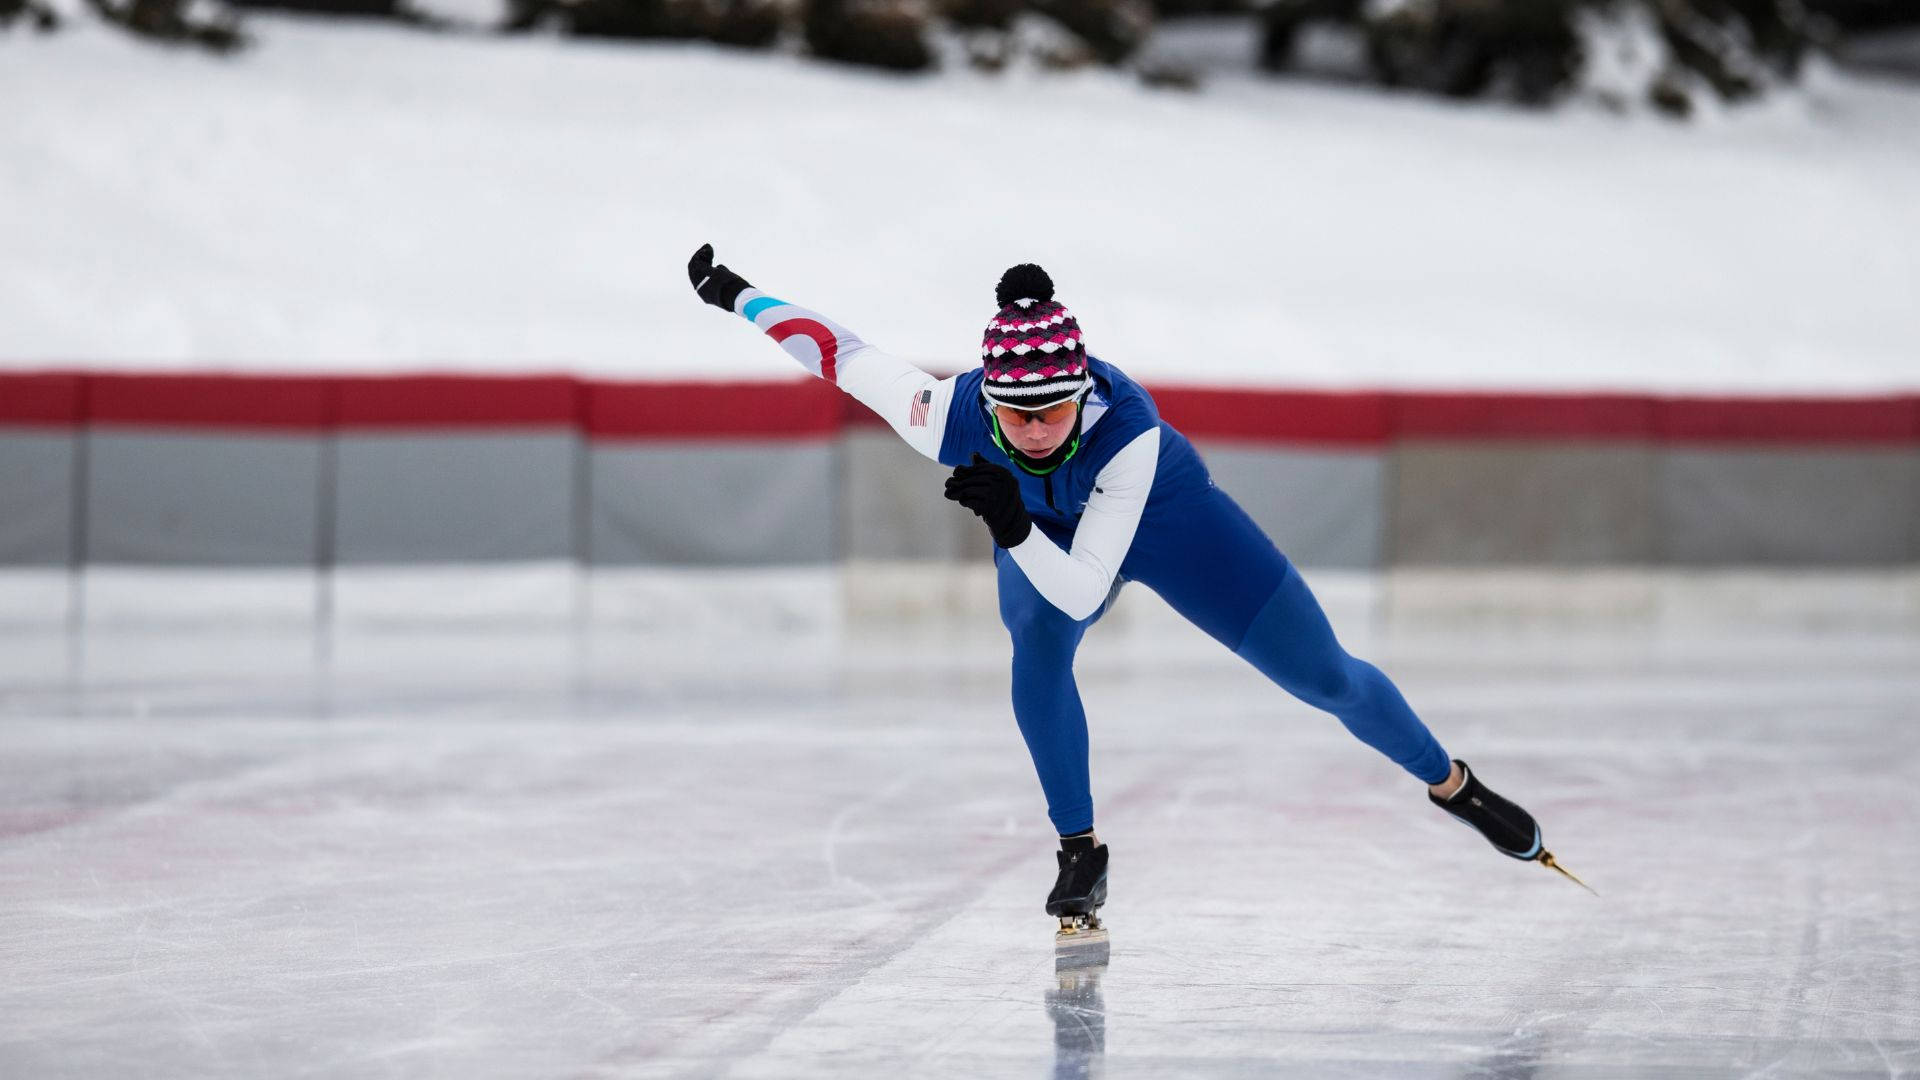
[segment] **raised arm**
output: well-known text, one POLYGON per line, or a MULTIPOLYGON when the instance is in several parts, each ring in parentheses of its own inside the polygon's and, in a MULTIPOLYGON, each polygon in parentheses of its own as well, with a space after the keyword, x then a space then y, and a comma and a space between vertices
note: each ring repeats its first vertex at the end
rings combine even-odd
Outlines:
POLYGON ((689 262, 689 277, 701 300, 746 318, 770 337, 807 370, 846 391, 886 421, 904 441, 928 458, 938 459, 956 379, 940 379, 861 340, 856 334, 823 316, 760 291, 725 266, 714 263, 712 245, 703 245, 689 262))

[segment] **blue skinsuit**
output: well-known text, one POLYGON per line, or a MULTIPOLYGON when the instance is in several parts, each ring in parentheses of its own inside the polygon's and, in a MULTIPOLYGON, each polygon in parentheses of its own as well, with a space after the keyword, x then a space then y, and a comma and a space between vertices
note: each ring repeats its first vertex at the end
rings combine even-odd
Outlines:
MULTIPOLYGON (((1151 427, 1160 429, 1158 463, 1145 509, 1114 586, 1134 580, 1152 589, 1185 617, 1296 697, 1339 718, 1349 731, 1426 783, 1438 783, 1450 773, 1449 757, 1383 672, 1343 651, 1320 607, 1294 567, 1235 502, 1215 485, 1188 439, 1161 420, 1149 394, 1111 364, 1088 358, 1095 385, 1084 415, 1105 411, 1084 430, 1076 453, 1047 478, 1026 473, 994 442, 980 392, 981 370, 959 376, 940 449, 943 465, 969 463, 975 453, 1014 472, 1036 528, 1067 550, 1096 476, 1115 454, 1151 427)), ((1054 825, 1063 836, 1093 827, 1086 719, 1071 667, 1080 639, 1101 613, 1076 621, 1041 596, 1005 550, 996 548, 1001 616, 1013 640, 1012 695, 1016 719, 1037 769, 1054 825)))

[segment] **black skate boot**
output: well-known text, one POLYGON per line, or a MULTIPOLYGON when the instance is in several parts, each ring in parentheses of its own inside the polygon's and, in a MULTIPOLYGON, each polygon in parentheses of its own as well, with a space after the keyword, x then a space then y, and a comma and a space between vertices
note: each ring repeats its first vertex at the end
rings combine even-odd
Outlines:
POLYGON ((1543 852, 1541 835, 1537 824, 1527 811, 1486 787, 1464 762, 1456 759, 1453 763, 1461 767, 1465 781, 1452 796, 1443 800, 1429 792, 1429 798, 1434 804, 1478 831, 1499 851, 1513 858, 1528 861, 1538 860, 1543 852))
POLYGON ((1107 900, 1108 847, 1096 844, 1091 834, 1061 838, 1061 851, 1057 853, 1059 875, 1046 903, 1047 913, 1058 918, 1060 926, 1056 936, 1056 968, 1105 963, 1108 953, 1108 936, 1096 913, 1107 900))
POLYGON ((1107 900, 1108 847, 1104 844, 1096 845, 1091 835, 1061 837, 1061 849, 1057 854, 1059 875, 1046 903, 1047 914, 1059 917, 1091 915, 1107 900))

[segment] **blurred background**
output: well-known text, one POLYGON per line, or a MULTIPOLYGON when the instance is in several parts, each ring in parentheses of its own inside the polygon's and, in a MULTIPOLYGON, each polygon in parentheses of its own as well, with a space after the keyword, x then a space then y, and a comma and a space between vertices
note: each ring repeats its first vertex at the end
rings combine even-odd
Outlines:
POLYGON ((342 1074, 811 1076, 827 1050, 858 1075, 1087 1075, 1112 1040, 1175 1062, 1351 1061, 1369 1032, 1430 1075, 1522 1076, 1554 1059, 1632 1075, 1832 1075, 1916 1068, 1912 713, 1920 680, 1920 2, 1855 0, 0 0, 0 920, 8 926, 0 1072, 23 1076, 342 1074), (1426 716, 1517 777, 1615 907, 1569 910, 1558 893, 1513 893, 1523 929, 1456 921, 1510 881, 1441 856, 1451 823, 1405 826, 1383 770, 1135 587, 1081 653, 1111 818, 1160 874, 1133 871, 1134 981, 1010 989, 1051 842, 1005 709, 1005 654, 985 529, 939 496, 942 472, 748 326, 698 303, 683 267, 702 242, 750 281, 943 375, 969 367, 1006 266, 1044 264, 1096 354, 1136 376, 1313 584, 1349 648, 1389 669, 1426 716), (1186 921, 1198 819, 1291 838, 1214 919, 1290 904, 1279 924, 1186 921), (715 916, 746 858, 787 884, 715 916), (1384 957, 1419 953, 1435 966, 1393 992, 1384 957), (957 855, 911 874, 920 836, 957 855), (1792 792, 1754 807, 1729 796, 1750 783, 1792 792), (954 996, 984 1003, 960 1025, 932 1005, 954 996), (1440 904, 1383 888, 1427 874, 1440 904), (1620 809, 1656 807, 1646 841, 1620 809), (1221 959, 1220 927, 1253 958, 1221 959))
MULTIPOLYGON (((983 573, 984 540, 935 496, 937 473, 749 330, 695 304, 682 278, 685 254, 706 240, 756 285, 827 313, 895 353, 943 374, 968 365, 1000 270, 1019 260, 1047 265, 1101 355, 1146 381, 1236 494, 1301 564, 1411 583, 1425 569, 1529 572, 1554 583, 1615 571, 1664 587, 1708 571, 1842 571, 1909 618, 1920 529, 1919 305, 1920 7, 1888 0, 1701 0, 1190 3, 788 4, 632 0, 435 7, 367 0, 250 4, 31 2, 5 12, 0 282, 0 546, 10 622, 77 626, 113 615, 180 617, 237 588, 275 616, 323 624, 395 594, 357 583, 411 567, 518 585, 422 589, 456 615, 497 595, 500 618, 590 618, 581 570, 874 566, 839 591, 858 610, 919 605, 888 574, 983 573)), ((959 583, 926 602, 943 611, 979 590, 959 583)))

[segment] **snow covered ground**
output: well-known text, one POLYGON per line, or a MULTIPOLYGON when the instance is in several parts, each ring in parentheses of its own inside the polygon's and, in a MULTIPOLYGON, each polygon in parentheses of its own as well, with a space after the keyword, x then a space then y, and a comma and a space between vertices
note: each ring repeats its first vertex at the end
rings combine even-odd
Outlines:
MULTIPOLYGON (((143 46, 93 26, 0 40, 0 364, 161 368, 563 370, 642 377, 792 378, 791 363, 750 331, 694 304, 682 276, 686 254, 704 240, 759 286, 822 310, 923 365, 955 369, 970 363, 1000 270, 1023 259, 1048 265, 1098 351, 1148 379, 1323 386, 1384 385, 1846 391, 1920 386, 1920 90, 1818 70, 1803 92, 1687 125, 1578 107, 1545 115, 1226 72, 1198 94, 1149 91, 1124 74, 892 77, 699 45, 628 46, 430 35, 394 27, 256 18, 258 47, 230 61, 143 46)), ((1215 30, 1164 49, 1236 49, 1215 30)))

